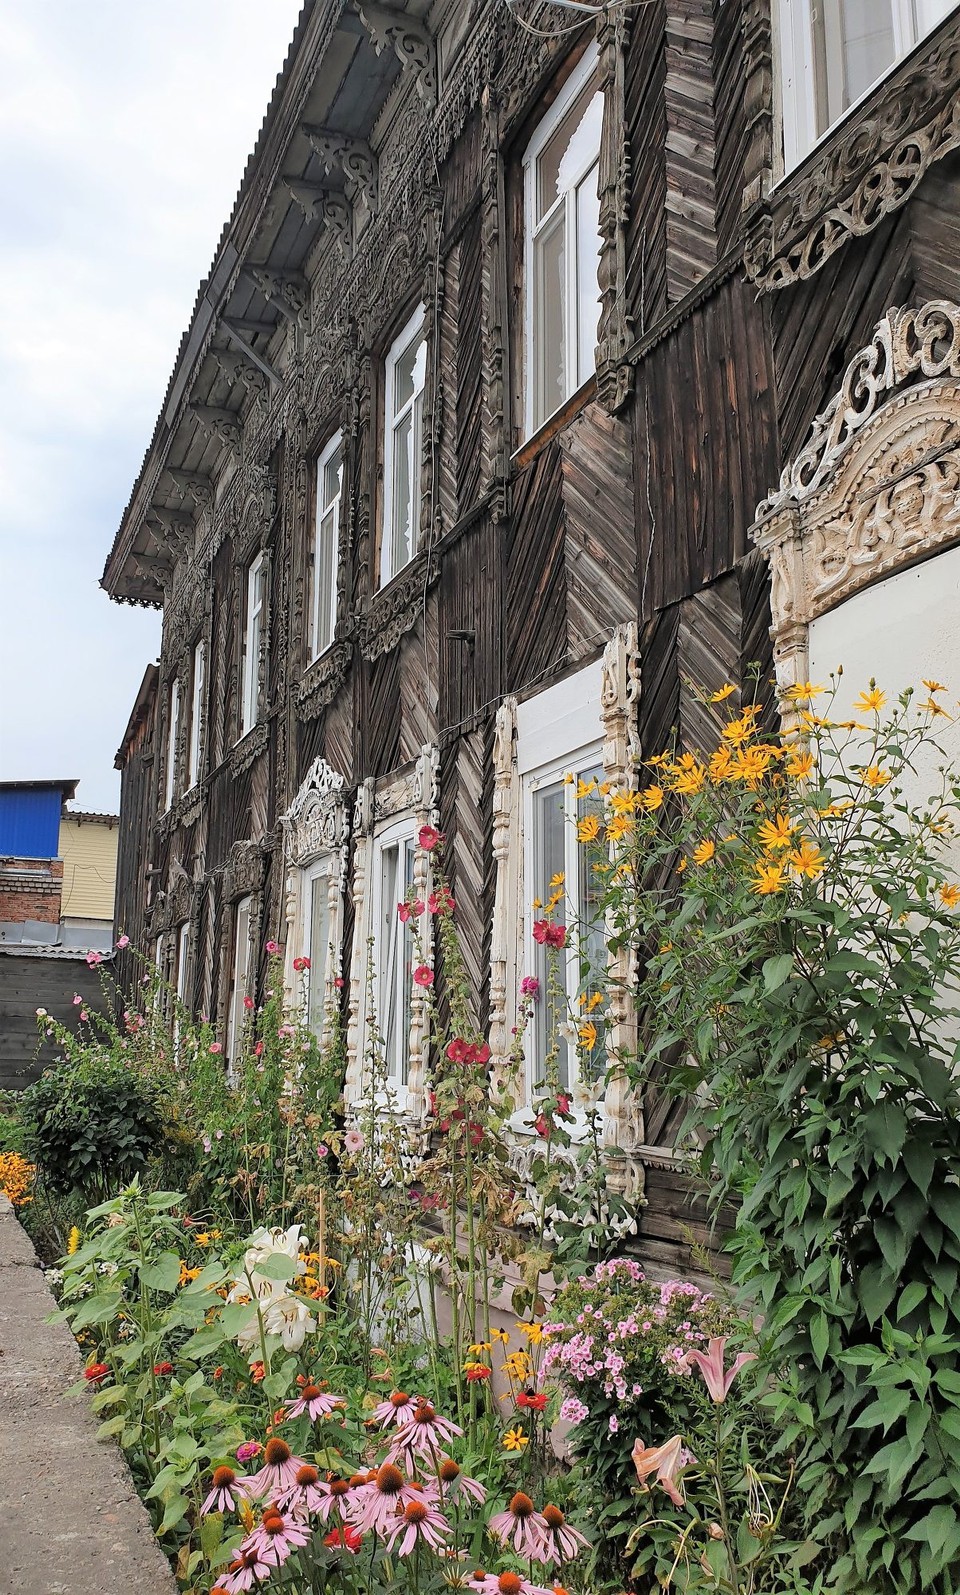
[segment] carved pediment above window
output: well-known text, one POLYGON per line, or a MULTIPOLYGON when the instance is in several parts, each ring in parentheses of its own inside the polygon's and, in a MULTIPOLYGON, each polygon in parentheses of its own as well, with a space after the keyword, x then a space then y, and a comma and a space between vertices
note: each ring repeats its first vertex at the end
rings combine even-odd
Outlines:
POLYGON ((237 558, 246 565, 257 548, 264 545, 271 529, 277 505, 277 484, 275 474, 263 462, 249 465, 240 490, 235 499, 235 535, 237 558))
POLYGON ((299 720, 313 719, 333 700, 347 678, 352 657, 352 645, 349 640, 333 643, 307 670, 298 689, 296 703, 296 713, 299 720))
MULTIPOLYGON (((772 191, 750 216, 745 258, 746 274, 765 292, 811 277, 849 239, 870 233, 886 216, 905 205, 930 167, 960 146, 960 14, 939 28, 899 69, 891 73, 794 174, 772 191)), ((769 84, 768 65, 756 69, 769 84)), ((769 188, 770 172, 757 185, 769 188)))
POLYGON ((808 624, 866 586, 960 540, 960 306, 937 300, 918 309, 892 310, 878 325, 872 343, 849 364, 838 394, 814 421, 806 448, 785 468, 779 488, 760 504, 751 534, 770 564, 772 627, 778 684, 782 692, 808 677, 808 624))
POLYGON ((324 853, 337 853, 347 845, 349 834, 349 810, 346 802, 344 777, 321 758, 316 758, 289 809, 282 819, 286 856, 289 863, 303 867, 324 853))
POLYGON ((440 559, 432 552, 419 554, 385 589, 374 597, 359 623, 360 648, 365 659, 372 661, 396 646, 402 637, 415 626, 422 612, 426 594, 440 576, 440 559))
POLYGON ((259 843, 252 841, 243 841, 233 844, 223 876, 224 900, 228 902, 258 892, 262 889, 266 874, 267 856, 259 843))

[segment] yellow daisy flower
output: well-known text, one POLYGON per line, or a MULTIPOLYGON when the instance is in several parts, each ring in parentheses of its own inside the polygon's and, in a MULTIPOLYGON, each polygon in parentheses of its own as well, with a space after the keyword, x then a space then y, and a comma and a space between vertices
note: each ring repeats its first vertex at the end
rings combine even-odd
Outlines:
POLYGON ((600 831, 600 818, 594 814, 588 814, 577 822, 577 838, 582 843, 589 843, 596 840, 600 831))
POLYGON ((871 681, 869 690, 863 691, 853 705, 854 709, 860 712, 879 712, 886 703, 886 695, 881 690, 877 689, 873 681, 871 681))
POLYGON ((947 687, 934 680, 929 680, 924 678, 922 682, 923 686, 931 693, 947 691, 947 687))
POLYGON ((890 773, 883 771, 879 766, 871 765, 862 769, 862 778, 864 783, 872 789, 878 789, 890 782, 890 773))
POLYGON ((726 683, 723 687, 716 692, 710 695, 708 701, 712 703, 718 703, 724 701, 738 690, 736 686, 730 683, 726 683))
POLYGON ((654 783, 643 790, 639 797, 644 808, 649 812, 654 812, 662 806, 664 801, 664 792, 661 786, 654 783))
POLYGON ((712 860, 715 855, 716 849, 714 841, 708 838, 701 841, 693 850, 692 856, 696 865, 703 865, 712 860))
POLYGON ((587 1020, 578 1027, 578 1035, 582 1046, 587 1050, 592 1050, 596 1045, 598 1034, 596 1025, 592 1021, 587 1020))
POLYGON ((815 685, 809 682, 795 684, 787 689, 784 695, 788 700, 797 703, 810 702, 825 692, 826 688, 822 685, 815 685))
POLYGON ((953 908, 960 904, 960 885, 954 884, 943 884, 939 890, 939 896, 944 907, 949 908, 953 908))
POLYGON ((529 1443, 529 1438, 518 1427, 507 1431, 503 1439, 503 1448, 509 1452, 521 1452, 529 1443))
POLYGON ((783 864, 758 862, 755 867, 753 886, 754 892, 759 895, 770 895, 781 891, 785 884, 785 872, 783 864))
POLYGON ((785 771, 788 776, 797 779, 805 779, 811 772, 815 762, 813 753, 808 750, 790 752, 785 767, 785 771))
POLYGON ((765 850, 772 851, 791 846, 795 825, 785 814, 775 814, 771 819, 763 820, 758 829, 758 836, 765 850))
POLYGON ((825 862, 819 849, 810 839, 804 838, 797 847, 788 857, 788 863, 797 875, 814 880, 823 872, 825 862))

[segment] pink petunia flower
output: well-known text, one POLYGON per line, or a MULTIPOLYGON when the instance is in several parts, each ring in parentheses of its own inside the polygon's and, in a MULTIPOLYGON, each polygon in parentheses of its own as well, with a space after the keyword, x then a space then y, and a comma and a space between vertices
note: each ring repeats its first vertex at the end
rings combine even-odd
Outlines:
POLYGON ((299 1397, 285 1403, 288 1419, 294 1419, 306 1413, 312 1423, 321 1417, 326 1417, 336 1411, 344 1409, 346 1404, 343 1398, 326 1393, 313 1383, 308 1383, 301 1386, 299 1397))
POLYGON ((433 984, 434 978, 434 973, 431 967, 426 965, 420 965, 413 971, 413 981, 418 985, 425 988, 429 987, 433 984))
POLYGON ((724 1372, 724 1353, 728 1337, 710 1338, 707 1353, 694 1350, 687 1352, 684 1359, 688 1366, 695 1363, 700 1369, 712 1400, 717 1403, 723 1403, 741 1367, 756 1359, 756 1354, 748 1352, 739 1352, 728 1372, 724 1372))
POLYGON ((422 1494, 407 1503, 386 1536, 388 1551, 394 1551, 400 1558, 408 1555, 423 1542, 435 1551, 440 1551, 451 1529, 448 1521, 435 1505, 422 1494))
POLYGON ((304 1465, 304 1460, 293 1455, 290 1448, 284 1440, 275 1436, 267 1441, 263 1454, 264 1464, 255 1475, 241 1477, 238 1482, 245 1495, 255 1499, 274 1497, 296 1482, 297 1469, 304 1465))
POLYGON ((201 1516, 214 1511, 225 1513, 231 1511, 244 1494, 237 1486, 237 1476, 234 1470, 228 1466, 222 1466, 215 1469, 211 1480, 212 1488, 200 1508, 201 1516))
POLYGON ((547 1524, 542 1514, 535 1509, 532 1499, 525 1492, 519 1491, 513 1495, 506 1510, 491 1517, 487 1526, 491 1535, 513 1548, 520 1557, 542 1560, 539 1554, 547 1524))

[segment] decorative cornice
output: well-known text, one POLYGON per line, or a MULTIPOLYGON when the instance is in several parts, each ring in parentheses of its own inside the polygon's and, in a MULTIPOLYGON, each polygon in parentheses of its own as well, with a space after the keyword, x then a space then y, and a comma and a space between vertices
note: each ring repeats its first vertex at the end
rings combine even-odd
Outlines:
POLYGON ((807 442, 782 473, 779 486, 758 505, 756 516, 758 525, 790 505, 795 506, 815 495, 836 469, 852 440, 890 393, 913 378, 960 377, 960 307, 946 300, 929 302, 920 308, 891 308, 878 324, 870 343, 855 356, 846 369, 839 389, 825 409, 813 420, 807 442))
POLYGON ((907 202, 930 167, 960 145, 960 16, 954 16, 933 34, 898 70, 893 72, 798 172, 775 190, 749 217, 745 261, 746 273, 761 291, 770 291, 812 277, 848 239, 863 236, 907 202))
POLYGON ((378 195, 378 177, 377 158, 367 142, 348 136, 333 129, 304 125, 303 130, 328 176, 337 167, 347 179, 354 183, 371 211, 376 208, 378 195))
POLYGON ((236 777, 248 770, 259 756, 266 750, 269 739, 268 721, 261 720, 247 732, 234 746, 230 754, 230 772, 236 777))
POLYGON ((164 472, 171 480, 181 498, 190 497, 198 510, 209 507, 213 501, 213 484, 211 478, 203 473, 175 468, 167 465, 164 472))
POLYGON ((369 35, 377 56, 392 48, 404 71, 414 74, 417 91, 422 101, 430 107, 436 105, 438 88, 436 50, 435 41, 423 23, 405 14, 365 0, 359 0, 357 8, 361 20, 369 35))
POLYGON ((225 408, 192 401, 188 408, 205 432, 233 451, 238 448, 242 435, 242 420, 239 414, 225 408))
POLYGON ((352 643, 348 640, 342 640, 335 643, 308 668, 301 681, 297 692, 295 712, 298 720, 303 721, 316 718, 337 694, 347 678, 352 658, 352 643))
POLYGON ((249 265, 243 268, 245 274, 254 281, 267 303, 273 305, 288 321, 297 322, 306 310, 309 299, 309 284, 300 272, 275 271, 262 266, 249 265))
POLYGON ((407 568, 389 583, 385 589, 374 597, 359 623, 359 638, 361 653, 366 660, 373 661, 395 646, 403 635, 414 627, 421 613, 426 592, 434 585, 440 575, 440 562, 435 553, 417 555, 407 568))

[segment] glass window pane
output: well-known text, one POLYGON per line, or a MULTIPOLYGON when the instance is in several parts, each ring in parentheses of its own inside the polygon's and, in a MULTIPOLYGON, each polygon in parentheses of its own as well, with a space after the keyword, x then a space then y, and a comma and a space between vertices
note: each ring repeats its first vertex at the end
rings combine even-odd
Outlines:
POLYGON ((556 219, 536 241, 534 247, 534 280, 533 333, 535 373, 534 427, 539 426, 564 402, 569 392, 567 384, 567 352, 565 346, 566 306, 565 216, 562 210, 556 219))
POLYGON ((566 193, 575 186, 585 171, 596 159, 599 151, 602 121, 603 97, 592 82, 585 86, 544 147, 537 160, 536 221, 542 220, 562 193, 566 193))
POLYGON ((896 60, 892 0, 827 0, 812 10, 818 83, 818 132, 822 132, 842 115, 896 60))
POLYGON ((585 381, 594 372, 600 309, 598 270, 600 253, 598 167, 596 163, 578 186, 576 193, 578 364, 575 387, 585 381))
POLYGON ((426 348, 422 333, 418 333, 415 337, 397 357, 394 369, 394 411, 395 415, 424 385, 426 348))
MULTIPOLYGON (((569 1018, 566 998, 565 955, 535 943, 535 974, 540 983, 541 995, 534 1014, 534 1083, 540 1081, 548 1050, 553 1046, 559 1046, 557 1065, 560 1085, 565 1087, 569 1082, 569 1060, 567 1042, 558 1036, 558 1030, 569 1018)), ((555 889, 550 883, 565 872, 565 784, 560 780, 538 789, 533 796, 533 871, 530 898, 545 905, 555 889)), ((566 923, 566 898, 562 895, 551 916, 555 924, 566 923)), ((533 908, 534 919, 540 919, 542 910, 533 908)))
POLYGON ((324 874, 313 877, 310 883, 310 910, 308 955, 310 959, 310 968, 308 980, 308 1026, 318 1038, 323 1030, 326 995, 326 972, 329 953, 330 933, 329 878, 324 874))
POLYGON ((397 571, 411 559, 413 550, 412 533, 412 501, 414 422, 413 410, 408 410, 394 429, 393 440, 392 533, 392 571, 397 571))
POLYGON ((324 466, 322 475, 321 508, 325 510, 339 497, 342 485, 343 451, 339 447, 324 466))
POLYGON ((933 29, 952 9, 957 0, 914 0, 917 39, 922 38, 925 33, 933 29))
POLYGON ((315 583, 316 588, 314 651, 317 655, 327 647, 332 639, 334 619, 336 574, 335 553, 337 541, 336 511, 332 508, 320 523, 317 534, 315 583))

